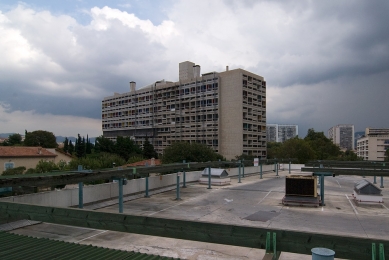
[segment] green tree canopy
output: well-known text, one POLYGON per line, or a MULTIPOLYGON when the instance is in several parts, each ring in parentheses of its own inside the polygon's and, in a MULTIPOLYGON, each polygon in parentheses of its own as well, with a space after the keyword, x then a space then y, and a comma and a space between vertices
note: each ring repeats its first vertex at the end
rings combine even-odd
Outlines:
POLYGON ((216 161, 219 159, 223 160, 224 158, 209 147, 204 144, 197 143, 179 142, 175 142, 167 148, 165 148, 162 160, 163 163, 169 163, 182 162, 184 159, 188 162, 195 162, 216 161))
POLYGON ((52 132, 50 132, 42 130, 36 130, 38 131, 28 132, 26 130, 26 137, 25 135, 24 145, 27 146, 40 146, 44 148, 57 148, 58 145, 56 141, 56 138, 52 132))
POLYGON ((22 136, 20 134, 16 133, 15 134, 9 135, 9 136, 5 142, 4 143, 5 146, 10 146, 21 145, 22 143, 22 136))
POLYGON ((148 138, 146 136, 146 139, 143 145, 142 153, 144 157, 144 158, 149 159, 153 158, 157 158, 157 154, 155 150, 153 145, 149 142, 148 138))
POLYGON ((104 137, 105 136, 99 136, 101 137, 97 137, 95 143, 95 151, 98 153, 102 152, 111 153, 114 151, 114 147, 115 145, 113 141, 109 139, 104 137))
POLYGON ((307 135, 304 139, 304 140, 308 142, 310 147, 314 150, 315 154, 315 158, 313 159, 322 160, 336 160, 341 155, 341 151, 338 145, 333 144, 331 140, 326 137, 323 132, 316 132, 313 128, 309 129, 307 135))
POLYGON ((385 152, 385 161, 389 161, 389 148, 387 148, 385 152))
POLYGON ((314 150, 310 147, 309 143, 303 139, 301 139, 297 137, 285 141, 282 145, 282 149, 279 151, 278 158, 297 158, 299 163, 303 164, 309 161, 314 159, 315 154, 314 150))
POLYGON ((114 152, 120 156, 126 161, 132 156, 136 155, 137 154, 142 154, 142 150, 141 149, 130 137, 126 137, 118 136, 114 147, 114 152))

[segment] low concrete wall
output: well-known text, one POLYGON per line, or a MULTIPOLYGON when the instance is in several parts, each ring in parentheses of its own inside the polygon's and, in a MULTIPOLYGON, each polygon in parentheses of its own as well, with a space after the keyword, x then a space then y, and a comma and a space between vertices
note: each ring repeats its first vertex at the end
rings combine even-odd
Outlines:
MULTIPOLYGON (((65 207, 74 206, 78 205, 79 193, 78 187, 73 189, 66 189, 16 196, 1 198, 0 201, 10 201, 20 203, 25 203, 39 205, 65 207)), ((83 203, 86 204, 118 197, 118 183, 107 183, 103 184, 83 186, 83 203)), ((149 177, 149 190, 161 188, 177 184, 176 183, 176 174, 165 175, 149 177)), ((123 194, 126 195, 132 194, 140 192, 145 192, 145 188, 146 180, 143 178, 139 179, 129 180, 127 184, 123 186, 123 194)), ((201 175, 200 170, 195 172, 186 172, 186 182, 198 181, 201 175)), ((183 178, 181 174, 180 182, 183 183, 183 178)))
MULTIPOLYGON (((10 201, 20 203, 25 203, 39 205, 65 207, 74 206, 78 205, 78 199, 79 197, 78 188, 66 189, 23 195, 10 197, 0 198, 0 201, 10 201)), ((83 191, 83 203, 86 204, 111 199, 118 197, 118 183, 107 183, 104 184, 84 186, 83 191)), ((149 177, 149 190, 157 189, 177 184, 176 183, 176 174, 165 175, 149 177)), ((139 179, 129 180, 127 184, 123 186, 123 194, 127 195, 145 191, 145 178, 139 179)), ((199 181, 202 171, 186 172, 186 182, 190 182, 199 181)), ((244 169, 246 175, 260 173, 260 166, 251 166, 244 169)), ((227 171, 230 177, 238 176, 239 168, 228 168, 227 171)), ((274 171, 274 165, 262 165, 262 172, 274 171)), ((292 165, 291 169, 301 169, 301 165, 292 165)), ((283 164, 284 170, 287 170, 289 166, 288 164, 283 164)), ((183 178, 181 173, 180 181, 183 182, 183 178)), ((243 174, 243 170, 241 167, 241 174, 243 174)))

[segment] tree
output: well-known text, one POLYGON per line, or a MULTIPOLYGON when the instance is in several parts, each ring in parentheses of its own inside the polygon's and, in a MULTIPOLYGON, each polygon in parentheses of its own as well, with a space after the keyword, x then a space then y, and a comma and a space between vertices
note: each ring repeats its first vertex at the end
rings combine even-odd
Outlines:
POLYGON ((69 144, 68 153, 73 154, 74 150, 74 146, 71 140, 70 139, 69 144))
POLYGON ((153 145, 149 142, 148 138, 146 136, 146 139, 143 145, 143 148, 142 153, 144 157, 144 158, 149 159, 153 158, 157 158, 157 154, 155 150, 153 145))
POLYGON ((50 132, 42 130, 36 130, 38 131, 28 132, 26 130, 26 137, 25 135, 24 145, 27 146, 39 146, 45 148, 57 148, 58 145, 56 141, 56 138, 52 132, 50 132))
POLYGON ((344 161, 360 161, 364 159, 362 157, 358 157, 356 153, 354 151, 350 150, 346 150, 345 152, 341 152, 341 156, 340 156, 339 160, 344 161))
POLYGON ((22 143, 22 139, 21 135, 16 133, 16 134, 9 135, 9 136, 6 142, 5 141, 5 145, 10 146, 21 145, 22 143))
POLYGON ((310 147, 309 143, 303 139, 301 139, 297 137, 285 141, 282 145, 282 148, 279 153, 278 158, 296 158, 298 159, 298 163, 303 164, 304 164, 309 161, 314 159, 315 155, 315 154, 314 150, 310 147))
POLYGON ((114 147, 115 145, 113 141, 109 139, 104 137, 105 136, 99 136, 101 137, 97 137, 95 143, 95 152, 99 153, 102 152, 112 153, 114 151, 114 147))
POLYGON ((121 157, 126 161, 132 156, 138 154, 142 154, 142 151, 140 147, 129 137, 118 136, 114 145, 114 153, 115 153, 121 157))
POLYGON ((307 135, 304 139, 304 140, 308 142, 310 147, 314 150, 315 154, 315 158, 313 159, 322 160, 330 160, 328 159, 336 160, 341 154, 340 147, 332 143, 332 141, 325 136, 323 132, 315 132, 313 128, 309 129, 307 135))
POLYGON ((175 142, 167 148, 165 148, 162 160, 163 163, 172 163, 181 162, 184 160, 192 162, 216 161, 220 159, 223 160, 224 158, 209 147, 204 144, 197 143, 179 142, 175 142))
POLYGON ((85 138, 81 138, 80 134, 78 134, 78 138, 76 142, 76 148, 75 150, 77 158, 85 157, 85 138))
POLYGON ((68 152, 69 148, 69 139, 68 141, 67 137, 65 137, 64 144, 64 148, 63 148, 65 152, 68 152))
POLYGON ((280 154, 282 147, 282 143, 278 142, 268 142, 267 145, 267 158, 269 159, 280 158, 280 154))
POLYGON ((86 151, 86 154, 90 154, 92 153, 92 149, 93 145, 91 144, 87 133, 86 151))
POLYGON ((387 148, 385 152, 385 161, 389 161, 389 148, 387 148))

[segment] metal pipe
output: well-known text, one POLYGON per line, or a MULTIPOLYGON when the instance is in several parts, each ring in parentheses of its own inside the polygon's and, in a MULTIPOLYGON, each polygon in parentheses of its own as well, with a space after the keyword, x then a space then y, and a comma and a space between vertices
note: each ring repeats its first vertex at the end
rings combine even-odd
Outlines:
POLYGON ((149 179, 147 176, 145 179, 145 186, 146 184, 145 191, 145 196, 143 197, 148 198, 150 197, 149 194, 149 179))
POLYGON ((320 190, 321 202, 321 206, 325 206, 324 197, 324 175, 321 175, 320 177, 321 181, 320 190))
POLYGON ((211 186, 211 167, 208 167, 208 189, 212 189, 211 186))
POLYGON ((118 180, 119 190, 119 213, 123 213, 123 178, 119 178, 118 180))
POLYGON ((263 175, 262 168, 262 164, 260 164, 260 179, 262 179, 262 173, 263 175))
POLYGON ((289 161, 289 175, 291 172, 291 161, 289 161))
MULTIPOLYGON (((187 187, 186 184, 186 173, 184 168, 183 170, 183 184, 182 188, 186 188, 187 187)), ((183 163, 186 163, 186 160, 183 160, 183 163)))
POLYGON ((244 162, 244 158, 242 161, 242 177, 245 178, 245 171, 244 162))
POLYGON ((279 176, 278 171, 278 161, 276 164, 276 176, 279 176))
POLYGON ((383 176, 381 176, 381 183, 380 188, 384 188, 383 181, 383 176))
POLYGON ((177 174, 177 178, 176 191, 176 200, 181 200, 180 195, 180 178, 179 174, 177 174))
POLYGON ((241 162, 239 159, 239 166, 238 179, 238 183, 241 183, 241 162))
POLYGON ((82 210, 83 206, 83 182, 79 182, 79 203, 78 208, 81 208, 82 210))

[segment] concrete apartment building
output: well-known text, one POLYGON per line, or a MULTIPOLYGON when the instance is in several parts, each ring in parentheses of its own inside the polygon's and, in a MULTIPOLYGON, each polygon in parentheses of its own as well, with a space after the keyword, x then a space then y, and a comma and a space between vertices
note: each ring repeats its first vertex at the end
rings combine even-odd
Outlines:
POLYGON ((102 124, 103 136, 114 140, 118 136, 128 136, 134 139, 141 146, 147 137, 158 153, 163 153, 164 148, 177 141, 196 142, 205 144, 224 156, 228 159, 232 159, 243 153, 257 156, 261 158, 266 158, 266 83, 263 77, 242 69, 229 70, 227 66, 225 71, 200 74, 200 66, 188 61, 179 64, 179 81, 173 82, 162 80, 136 90, 136 82, 130 82, 130 92, 120 94, 116 93, 112 96, 105 97, 102 102, 102 124))
POLYGON ((267 137, 267 141, 270 142, 283 142, 289 139, 296 137, 298 134, 298 125, 284 124, 268 124, 266 125, 267 137))
POLYGON ((332 127, 328 130, 328 137, 333 143, 338 145, 341 149, 346 150, 353 150, 355 149, 354 144, 354 125, 350 124, 339 124, 339 125, 332 127))
POLYGON ((365 136, 357 140, 357 155, 365 160, 376 161, 384 161, 385 157, 385 153, 388 148, 389 150, 389 128, 366 128, 365 136))

